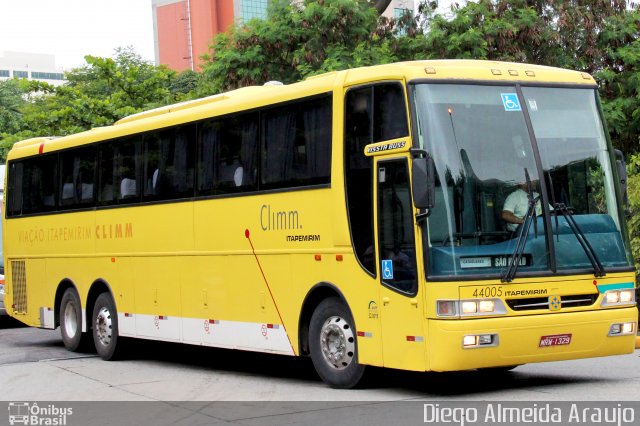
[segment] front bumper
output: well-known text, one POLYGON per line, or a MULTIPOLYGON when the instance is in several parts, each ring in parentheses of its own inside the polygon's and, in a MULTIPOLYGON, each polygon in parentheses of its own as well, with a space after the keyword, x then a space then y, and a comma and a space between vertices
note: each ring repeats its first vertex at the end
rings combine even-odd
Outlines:
POLYGON ((440 343, 430 348, 430 369, 434 371, 450 371, 502 366, 509 366, 530 363, 586 358, 632 353, 635 347, 636 335, 608 336, 612 323, 637 322, 637 309, 634 307, 594 311, 465 320, 430 320, 429 333, 440 343), (499 344, 494 346, 465 349, 462 344, 463 336, 472 334, 497 334, 499 344), (540 337, 561 334, 571 334, 571 344, 549 347, 540 347, 540 337))

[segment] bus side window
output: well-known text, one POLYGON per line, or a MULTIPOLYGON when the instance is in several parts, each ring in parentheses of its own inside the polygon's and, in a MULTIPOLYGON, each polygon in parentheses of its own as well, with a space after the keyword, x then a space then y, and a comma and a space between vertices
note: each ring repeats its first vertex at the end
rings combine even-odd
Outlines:
POLYGON ((68 151, 60 154, 60 171, 61 175, 60 192, 60 206, 64 208, 69 208, 80 207, 84 205, 92 205, 94 201, 95 168, 96 160, 96 151, 94 147, 86 148, 68 151))
POLYGON ((97 193, 99 205, 105 205, 114 204, 116 192, 114 188, 116 184, 114 180, 115 174, 115 164, 114 149, 112 143, 104 143, 99 146, 98 161, 98 189, 97 193))
POLYGON ((326 184, 330 183, 331 135, 331 98, 327 96, 321 98, 309 100, 267 110, 262 115, 262 166, 261 182, 265 189, 294 187, 307 185, 326 184))
POLYGON ((56 196, 57 154, 50 155, 28 159, 23 162, 24 166, 22 177, 22 214, 34 214, 56 210, 56 196))
POLYGON ((20 162, 12 162, 9 166, 9 176, 7 184, 7 190, 8 196, 6 200, 7 204, 7 217, 21 216, 22 212, 22 191, 18 190, 18 188, 22 188, 23 174, 25 161, 20 162))
POLYGON ((115 186, 114 191, 117 191, 116 198, 120 203, 127 203, 138 202, 140 198, 140 185, 142 180, 140 162, 141 140, 132 138, 124 141, 118 141, 114 146, 115 161, 114 176, 115 186))

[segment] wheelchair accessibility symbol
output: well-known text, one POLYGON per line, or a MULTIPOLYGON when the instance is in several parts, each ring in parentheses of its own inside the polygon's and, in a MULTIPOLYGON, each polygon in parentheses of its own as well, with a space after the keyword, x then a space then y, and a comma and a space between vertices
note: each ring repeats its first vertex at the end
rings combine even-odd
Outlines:
POLYGON ((515 111, 522 111, 521 106, 518 97, 516 93, 502 93, 501 96, 504 108, 506 112, 515 111))
POLYGON ((392 260, 382 260, 382 273, 383 279, 393 279, 393 265, 392 260))

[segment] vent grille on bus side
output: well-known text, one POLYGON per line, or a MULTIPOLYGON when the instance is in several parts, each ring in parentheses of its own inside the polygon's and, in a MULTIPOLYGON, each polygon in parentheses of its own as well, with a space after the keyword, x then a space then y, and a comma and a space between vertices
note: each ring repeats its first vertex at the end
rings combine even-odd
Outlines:
MULTIPOLYGON (((515 311, 521 311, 543 309, 549 309, 549 300, 546 296, 539 298, 512 299, 506 301, 510 308, 515 311)), ((561 296, 562 308, 580 307, 593 305, 597 299, 598 295, 594 294, 584 294, 582 295, 575 295, 561 296)))
POLYGON ((12 291, 13 297, 14 313, 21 314, 27 314, 27 306, 26 269, 24 260, 19 260, 17 261, 11 261, 12 279, 12 291))

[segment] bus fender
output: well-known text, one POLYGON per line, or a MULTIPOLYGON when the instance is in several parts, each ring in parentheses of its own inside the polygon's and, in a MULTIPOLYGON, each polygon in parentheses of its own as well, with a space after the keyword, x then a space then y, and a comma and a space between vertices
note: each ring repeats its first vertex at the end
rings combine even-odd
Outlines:
MULTIPOLYGON (((54 328, 60 327, 60 319, 59 321, 62 298, 66 290, 70 288, 74 289, 78 295, 80 295, 77 287, 73 281, 69 278, 65 278, 60 281, 57 287, 54 300, 54 328)), ((84 333, 85 329, 85 319, 83 314, 83 323, 82 327, 84 333)), ((82 300, 80 297, 80 302, 82 305, 82 300)))
POLYGON ((347 300, 337 286, 329 282, 319 282, 310 289, 304 299, 300 313, 298 328, 299 346, 299 355, 309 355, 309 328, 311 317, 315 309, 322 300, 331 297, 336 297, 340 298, 347 308, 350 309, 347 300))
MULTIPOLYGON (((94 281, 91 286, 87 296, 87 300, 85 310, 85 318, 92 318, 93 313, 93 309, 96 301, 100 294, 105 293, 110 294, 115 305, 116 300, 110 286, 106 280, 99 278, 94 281)), ((85 320, 85 324, 83 327, 83 331, 91 331, 91 325, 87 324, 85 320)))

